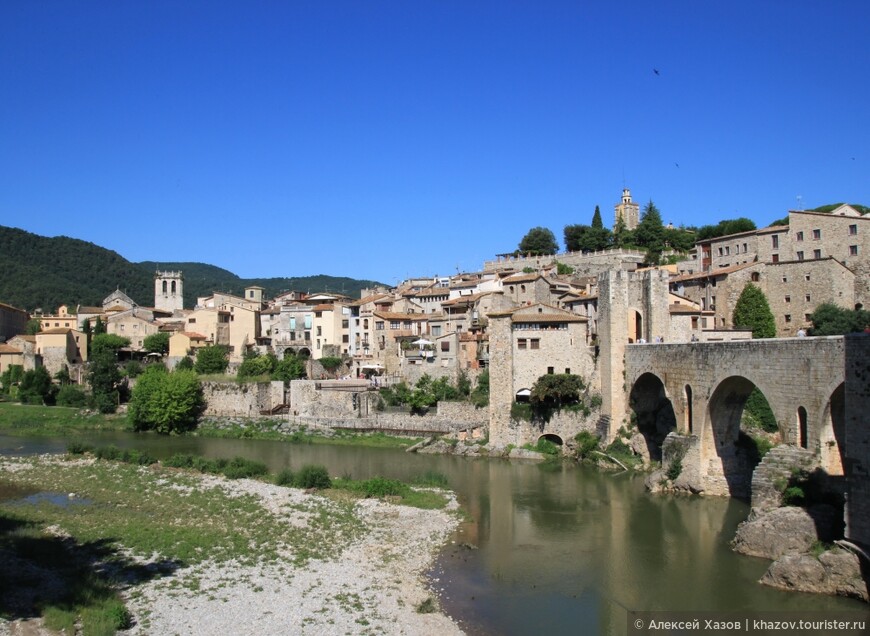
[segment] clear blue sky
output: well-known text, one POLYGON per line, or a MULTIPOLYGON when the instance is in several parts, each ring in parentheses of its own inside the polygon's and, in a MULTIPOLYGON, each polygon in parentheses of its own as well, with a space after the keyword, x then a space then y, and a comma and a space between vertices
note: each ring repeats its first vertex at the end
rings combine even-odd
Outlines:
POLYGON ((638 202, 655 201, 667 223, 698 225, 746 215, 762 226, 794 209, 842 201, 870 204, 870 1, 649 2, 375 1, 129 1, 7 0, 0 3, 0 223, 48 236, 66 235, 103 245, 131 260, 200 261, 224 267, 244 277, 332 274, 374 279, 391 284, 409 275, 440 275, 477 269, 494 254, 513 250, 529 227, 548 226, 560 240, 565 224, 588 223, 597 204, 609 226, 624 182, 638 202))

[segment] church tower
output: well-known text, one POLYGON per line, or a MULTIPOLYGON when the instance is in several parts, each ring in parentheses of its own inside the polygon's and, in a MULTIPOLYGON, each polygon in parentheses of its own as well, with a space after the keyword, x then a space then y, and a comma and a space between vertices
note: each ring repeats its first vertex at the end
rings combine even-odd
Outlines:
POLYGON ((179 311, 183 309, 183 279, 181 271, 175 272, 167 271, 165 272, 157 271, 155 275, 155 297, 154 308, 171 312, 179 311))
POLYGON ((615 206, 614 227, 615 228, 621 216, 627 230, 633 230, 639 225, 639 208, 638 204, 633 202, 628 188, 623 188, 621 203, 615 206))

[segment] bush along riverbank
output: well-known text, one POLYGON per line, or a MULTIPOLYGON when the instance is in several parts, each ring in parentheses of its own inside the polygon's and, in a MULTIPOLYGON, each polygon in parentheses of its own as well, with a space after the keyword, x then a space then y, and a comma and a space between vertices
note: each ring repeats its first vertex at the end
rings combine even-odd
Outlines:
POLYGON ((86 634, 111 634, 128 627, 131 634, 301 633, 305 631, 345 633, 461 633, 451 620, 437 611, 437 602, 422 578, 436 551, 460 521, 455 497, 443 488, 443 476, 420 475, 421 487, 379 478, 366 480, 332 479, 321 466, 306 467, 294 474, 268 475, 262 464, 241 459, 215 460, 180 454, 160 464, 143 452, 72 445, 70 455, 0 459, 0 633, 35 615, 50 629, 72 632, 74 624, 86 634))

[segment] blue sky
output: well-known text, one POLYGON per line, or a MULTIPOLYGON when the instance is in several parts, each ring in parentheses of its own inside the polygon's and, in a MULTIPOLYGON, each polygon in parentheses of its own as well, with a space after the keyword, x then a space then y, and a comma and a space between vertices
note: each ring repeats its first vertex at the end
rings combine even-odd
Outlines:
POLYGON ((65 235, 98 243, 133 261, 204 261, 246 277, 328 274, 374 279, 391 284, 410 275, 441 275, 477 269, 495 254, 513 250, 529 227, 547 226, 561 239, 566 224, 589 223, 596 204, 609 225, 624 182, 639 203, 654 200, 666 221, 693 226, 746 215, 762 226, 792 210, 841 201, 870 204, 870 2, 673 2, 263 1, 243 2, 10 0, 0 3, 0 223, 48 236, 65 235))

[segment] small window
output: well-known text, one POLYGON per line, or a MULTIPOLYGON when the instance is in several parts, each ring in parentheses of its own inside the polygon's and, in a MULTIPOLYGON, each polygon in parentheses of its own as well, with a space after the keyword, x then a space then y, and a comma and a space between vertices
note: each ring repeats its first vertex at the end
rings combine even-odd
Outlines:
POLYGON ((849 226, 849 235, 857 235, 858 233, 858 228, 856 224, 853 224, 849 226))
POLYGON ((754 272, 751 274, 751 278, 752 282, 759 282, 760 280, 760 273, 758 272, 754 272))
POLYGON ((779 261, 779 255, 777 254, 773 254, 772 257, 772 262, 774 263, 778 263, 779 261))
POLYGON ((804 235, 802 231, 800 231, 796 233, 796 241, 798 241, 799 242, 804 240, 804 235))
POLYGON ((789 282, 788 281, 787 276, 783 276, 782 278, 782 282, 785 283, 789 282))
POLYGON ((551 366, 547 368, 547 373, 550 374, 554 374, 554 367, 551 366))
POLYGON ((779 245, 779 236, 777 235, 773 235, 772 238, 772 245, 773 249, 778 249, 779 245))
POLYGON ((820 249, 815 249, 813 252, 813 258, 817 260, 822 258, 822 250, 820 249))
POLYGON ((744 243, 742 247, 743 247, 742 251, 744 252, 742 253, 747 253, 748 249, 748 247, 747 243, 744 243))
POLYGON ((517 341, 518 347, 518 349, 524 350, 527 349, 527 339, 520 339, 517 341))
POLYGON ((805 302, 811 302, 811 296, 810 294, 806 294, 805 297, 805 302))
POLYGON ((805 273, 805 279, 806 281, 810 281, 811 280, 811 276, 808 272, 806 275, 805 273))
POLYGON ((851 256, 857 256, 858 254, 858 245, 851 245, 849 248, 849 252, 851 256))
POLYGON ((786 295, 784 300, 785 300, 786 303, 790 303, 790 295, 786 295))
POLYGON ((450 350, 450 341, 448 340, 443 340, 441 343, 441 351, 444 352, 449 352, 450 350))
POLYGON ((790 323, 792 318, 790 314, 786 314, 784 317, 786 323, 790 323))
POLYGON ((811 322, 811 314, 808 313, 804 315, 804 318, 805 322, 811 322))
POLYGON ((566 375, 571 373, 571 369, 569 368, 565 368, 565 373, 566 375))
POLYGON ((821 230, 819 229, 814 229, 813 232, 813 240, 820 240, 821 238, 821 230))
POLYGON ((797 260, 801 261, 804 260, 804 252, 802 251, 797 251, 796 255, 797 259, 797 260))
POLYGON ((535 338, 537 339, 531 339, 530 342, 530 348, 533 349, 540 349, 540 339, 535 338))

